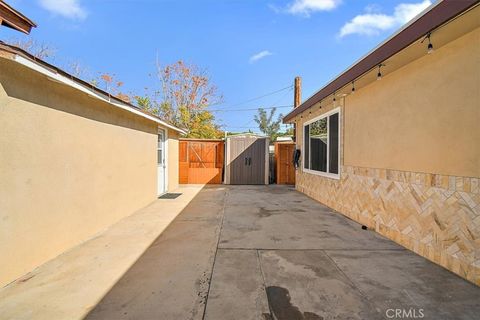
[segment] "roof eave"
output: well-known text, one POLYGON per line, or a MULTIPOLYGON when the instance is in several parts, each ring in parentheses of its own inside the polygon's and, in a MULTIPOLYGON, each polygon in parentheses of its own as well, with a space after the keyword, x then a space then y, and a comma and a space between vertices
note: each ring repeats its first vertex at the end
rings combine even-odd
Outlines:
POLYGON ((36 23, 31 20, 20 12, 10 6, 6 3, 0 0, 0 24, 11 28, 24 33, 29 34, 32 28, 37 27, 36 23))
POLYGON ((288 123, 295 117, 330 95, 339 90, 364 74, 368 72, 386 60, 410 45, 433 30, 437 28, 453 18, 468 10, 479 2, 479 0, 466 0, 462 1, 450 0, 444 0, 431 6, 407 24, 345 71, 314 94, 299 106, 286 115, 283 119, 283 123, 288 123))
POLYGON ((148 113, 140 109, 133 105, 113 96, 106 92, 80 79, 33 56, 21 49, 13 46, 4 44, 0 42, 0 50, 4 50, 12 54, 12 60, 46 76, 51 80, 67 85, 85 93, 92 97, 100 100, 114 106, 155 122, 161 126, 178 132, 181 134, 188 134, 186 130, 177 127, 166 122, 154 115, 148 113))

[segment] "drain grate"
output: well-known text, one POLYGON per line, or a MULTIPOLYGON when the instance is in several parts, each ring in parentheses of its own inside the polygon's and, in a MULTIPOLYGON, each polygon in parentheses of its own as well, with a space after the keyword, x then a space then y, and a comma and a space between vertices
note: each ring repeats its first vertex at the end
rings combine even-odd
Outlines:
POLYGON ((181 193, 168 193, 164 194, 158 197, 160 199, 175 199, 179 197, 179 196, 183 194, 181 193))

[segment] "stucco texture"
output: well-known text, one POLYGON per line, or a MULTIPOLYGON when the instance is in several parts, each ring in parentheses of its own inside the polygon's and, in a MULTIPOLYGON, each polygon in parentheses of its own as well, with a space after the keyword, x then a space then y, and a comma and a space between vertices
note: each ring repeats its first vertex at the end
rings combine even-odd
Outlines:
POLYGON ((384 78, 373 83, 346 98, 345 119, 345 165, 403 170, 417 172, 428 172, 449 175, 473 177, 480 177, 480 45, 480 28, 437 50, 432 54, 423 57, 390 74, 388 72, 388 64, 384 69, 384 78))
POLYGON ((389 74, 385 69, 383 79, 362 88, 355 93, 337 101, 334 106, 323 101, 321 110, 318 105, 296 117, 297 129, 297 146, 303 150, 303 123, 335 108, 340 107, 341 139, 340 159, 341 169, 340 180, 304 172, 301 168, 296 171, 296 189, 378 232, 468 280, 480 286, 480 129, 479 80, 480 61, 479 28, 453 41, 389 74))
MULTIPOLYGON (((153 122, 95 99, 77 90, 50 80, 46 77, 7 59, 0 58, 0 256, 0 287, 31 270, 37 266, 95 235, 120 219, 147 205, 156 199, 157 189, 156 177, 157 173, 156 149, 157 141, 157 124, 153 122)), ((174 182, 178 174, 170 173, 170 186, 175 186, 174 182)), ((174 138, 168 145, 174 150, 174 138)))

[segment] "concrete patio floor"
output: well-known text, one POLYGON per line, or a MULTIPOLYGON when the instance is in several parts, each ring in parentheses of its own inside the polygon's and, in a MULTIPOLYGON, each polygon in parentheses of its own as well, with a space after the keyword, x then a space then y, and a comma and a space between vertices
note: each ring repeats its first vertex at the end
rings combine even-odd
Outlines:
POLYGON ((201 191, 154 242, 86 317, 86 319, 301 319, 397 319, 404 318, 443 319, 477 319, 480 312, 480 288, 369 230, 362 230, 360 225, 286 186, 208 186, 201 191))

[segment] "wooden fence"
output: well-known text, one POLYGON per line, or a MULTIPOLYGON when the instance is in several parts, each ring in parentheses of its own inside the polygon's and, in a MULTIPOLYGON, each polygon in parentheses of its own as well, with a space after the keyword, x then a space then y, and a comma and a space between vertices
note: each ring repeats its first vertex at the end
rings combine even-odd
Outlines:
POLYGON ((221 184, 223 180, 224 152, 224 142, 221 140, 185 139, 180 139, 179 144, 179 182, 182 184, 221 184))

